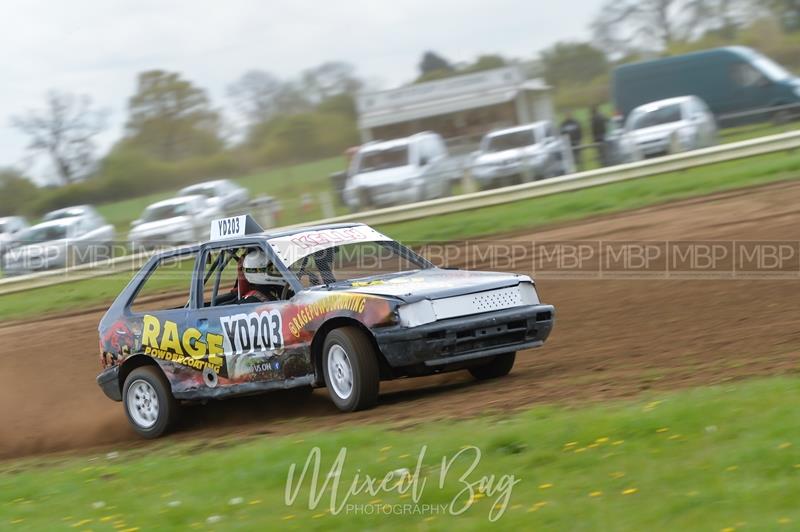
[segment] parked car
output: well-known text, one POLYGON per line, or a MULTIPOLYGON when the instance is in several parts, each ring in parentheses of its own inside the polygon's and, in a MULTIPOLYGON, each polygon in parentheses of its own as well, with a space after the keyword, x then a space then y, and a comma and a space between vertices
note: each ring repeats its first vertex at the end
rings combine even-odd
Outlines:
POLYGON ((50 269, 65 267, 90 261, 96 257, 103 258, 109 257, 108 246, 113 242, 115 234, 114 227, 98 216, 77 216, 52 219, 33 226, 21 232, 18 237, 22 245, 9 250, 3 255, 3 271, 8 275, 15 275, 50 269))
POLYGON ((21 233, 30 226, 25 218, 18 216, 0 217, 0 256, 6 251, 11 248, 19 245, 21 233))
POLYGON ((49 212, 43 216, 42 221, 45 222, 66 218, 83 217, 88 218, 101 225, 104 219, 95 208, 90 205, 77 205, 59 209, 49 212))
POLYGON ((729 46, 647 61, 625 64, 614 69, 612 77, 613 100, 617 110, 625 117, 636 107, 650 102, 688 94, 692 94, 702 99, 718 119, 722 116, 758 109, 777 108, 767 113, 758 113, 724 121, 723 126, 768 119, 785 120, 792 112, 797 113, 800 107, 789 109, 780 107, 792 104, 800 105, 800 79, 767 57, 750 48, 739 46, 729 46))
POLYGON ((410 203, 423 200, 449 196, 453 183, 459 179, 461 174, 458 164, 449 155, 441 136, 435 133, 423 132, 406 138, 368 143, 360 147, 352 162, 343 196, 350 210, 410 203))
POLYGON ((344 412, 370 408, 378 401, 380 380, 466 370, 479 380, 504 377, 511 371, 518 353, 542 346, 553 328, 555 307, 540 302, 533 279, 521 274, 440 269, 401 244, 363 224, 337 224, 266 233, 247 215, 213 221, 211 242, 155 254, 113 302, 99 324, 101 372, 96 381, 107 397, 122 403, 130 424, 142 437, 155 438, 166 432, 179 415, 179 401, 205 404, 209 400, 267 392, 274 389, 326 387, 333 403, 344 412), (150 280, 162 290, 181 291, 183 304, 151 298, 150 280))
POLYGON ((154 247, 163 244, 179 244, 195 242, 207 238, 210 220, 222 214, 216 206, 210 204, 207 198, 201 195, 192 195, 173 198, 157 202, 147 207, 143 212, 139 219, 132 221, 128 239, 133 249, 154 247))
POLYGON ((189 186, 182 189, 177 193, 179 197, 198 195, 206 197, 209 205, 220 212, 228 214, 238 214, 247 209, 250 198, 248 190, 226 179, 220 179, 201 183, 189 186))
POLYGON ((658 156, 681 151, 686 151, 710 146, 716 143, 717 130, 714 118, 702 100, 694 96, 684 96, 649 103, 638 107, 630 113, 625 123, 625 127, 618 141, 622 162, 658 156))
POLYGON ((557 135, 549 121, 539 121, 527 125, 493 131, 482 138, 479 151, 475 152, 471 164, 471 174, 479 186, 483 189, 546 178, 566 173, 564 153, 565 145, 561 137, 557 135))

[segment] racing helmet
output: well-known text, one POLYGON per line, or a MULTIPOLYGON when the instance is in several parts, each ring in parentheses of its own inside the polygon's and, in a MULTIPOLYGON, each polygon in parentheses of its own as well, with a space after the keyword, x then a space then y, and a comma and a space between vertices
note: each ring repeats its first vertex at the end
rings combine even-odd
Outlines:
POLYGON ((248 252, 243 261, 243 269, 245 277, 249 283, 257 285, 272 284, 284 284, 283 277, 272 262, 268 260, 263 250, 259 249, 255 249, 248 252))

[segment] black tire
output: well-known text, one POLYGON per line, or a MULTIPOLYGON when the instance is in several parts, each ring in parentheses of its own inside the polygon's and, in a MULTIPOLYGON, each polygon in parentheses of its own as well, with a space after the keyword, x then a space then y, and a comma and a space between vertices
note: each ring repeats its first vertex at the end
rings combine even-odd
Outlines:
POLYGON ((484 380, 501 377, 507 375, 513 367, 515 360, 516 352, 500 354, 496 356, 490 361, 484 364, 478 366, 470 367, 469 371, 477 380, 484 380))
POLYGON ((362 331, 354 327, 344 327, 332 330, 325 339, 322 356, 322 368, 326 386, 333 402, 341 411, 348 412, 367 409, 376 404, 379 390, 379 371, 376 352, 371 342, 362 331), (346 388, 348 367, 350 380, 349 394, 342 389, 346 388), (339 362, 339 376, 331 375, 331 371, 337 371, 335 365, 339 362), (342 361, 342 350, 345 354, 342 361))
POLYGON ((172 395, 169 383, 158 368, 151 366, 142 366, 133 370, 126 378, 122 395, 125 412, 131 425, 138 434, 148 439, 157 438, 169 430, 177 417, 179 405, 172 395), (153 396, 146 400, 142 399, 137 399, 144 390, 153 390, 157 412, 153 413, 151 407, 153 396), (153 417, 152 425, 144 422, 145 417, 153 417), (145 406, 138 401, 146 401, 145 406), (138 415, 131 412, 137 411, 138 415))

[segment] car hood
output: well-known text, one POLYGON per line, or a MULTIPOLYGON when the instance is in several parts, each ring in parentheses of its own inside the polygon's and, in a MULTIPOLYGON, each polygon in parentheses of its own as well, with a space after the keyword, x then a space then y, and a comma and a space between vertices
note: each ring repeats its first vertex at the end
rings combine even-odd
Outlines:
POLYGON ((478 272, 459 270, 448 270, 436 268, 431 268, 408 274, 400 274, 388 278, 384 277, 372 280, 366 279, 360 282, 356 281, 349 286, 337 287, 338 291, 342 291, 396 298, 408 303, 424 299, 436 299, 514 286, 522 282, 531 282, 530 277, 523 275, 492 272, 478 272))
POLYGON ((635 130, 628 133, 629 137, 637 143, 642 143, 654 141, 665 140, 675 131, 679 129, 684 125, 683 121, 667 123, 635 130))
POLYGON ((348 181, 348 187, 366 187, 379 186, 393 184, 399 184, 415 177, 419 174, 414 166, 408 165, 406 166, 390 168, 369 172, 354 174, 348 181))
POLYGON ((532 145, 530 146, 524 147, 501 151, 500 152, 482 153, 476 157, 476 163, 483 164, 496 164, 514 161, 532 153, 537 149, 536 145, 532 145))
POLYGON ((139 224, 130 231, 130 233, 139 236, 151 234, 160 234, 178 231, 192 227, 189 218, 185 216, 176 217, 139 224))

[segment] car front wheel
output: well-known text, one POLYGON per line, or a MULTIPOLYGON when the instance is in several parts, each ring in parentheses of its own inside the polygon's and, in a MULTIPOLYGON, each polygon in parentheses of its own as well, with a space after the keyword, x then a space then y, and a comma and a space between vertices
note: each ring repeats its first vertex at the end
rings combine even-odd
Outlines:
POLYGON ((379 375, 376 352, 368 337, 360 330, 354 327, 343 327, 330 332, 324 341, 322 363, 325 382, 331 398, 335 405, 342 411, 349 412, 371 408, 377 401, 379 386, 379 375))
POLYGON ((168 430, 177 414, 178 405, 171 392, 169 384, 164 376, 157 368, 150 366, 145 366, 134 369, 127 377, 123 389, 123 403, 129 422, 137 433, 148 439, 159 437, 168 430))
POLYGON ((469 368, 469 372, 478 380, 485 380, 499 377, 507 375, 513 367, 515 360, 516 352, 511 352, 498 355, 488 362, 480 365, 469 368))

